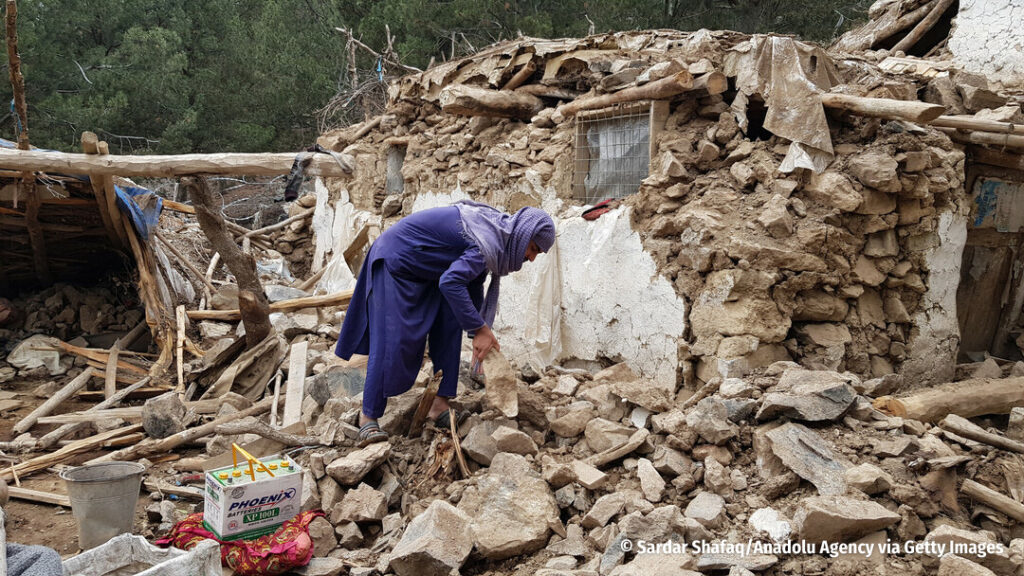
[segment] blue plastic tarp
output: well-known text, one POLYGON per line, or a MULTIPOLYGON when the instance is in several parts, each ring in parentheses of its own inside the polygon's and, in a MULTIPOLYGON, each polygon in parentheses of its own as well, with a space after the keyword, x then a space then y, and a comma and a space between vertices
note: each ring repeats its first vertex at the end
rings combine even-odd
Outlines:
POLYGON ((150 229, 157 226, 163 203, 163 199, 152 191, 140 187, 126 186, 115 186, 117 196, 116 201, 121 212, 129 216, 135 229, 144 240, 148 242, 150 229))

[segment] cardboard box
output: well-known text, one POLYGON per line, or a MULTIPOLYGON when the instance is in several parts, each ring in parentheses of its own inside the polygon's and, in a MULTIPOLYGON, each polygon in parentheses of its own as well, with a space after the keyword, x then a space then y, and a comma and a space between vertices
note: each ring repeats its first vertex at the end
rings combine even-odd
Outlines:
POLYGON ((220 539, 225 541, 254 538, 275 532, 281 524, 298 514, 301 507, 303 469, 290 460, 276 457, 261 459, 270 472, 258 470, 258 466, 254 467, 255 479, 249 475, 249 463, 240 460, 238 467, 229 466, 207 471, 204 513, 204 526, 220 539))

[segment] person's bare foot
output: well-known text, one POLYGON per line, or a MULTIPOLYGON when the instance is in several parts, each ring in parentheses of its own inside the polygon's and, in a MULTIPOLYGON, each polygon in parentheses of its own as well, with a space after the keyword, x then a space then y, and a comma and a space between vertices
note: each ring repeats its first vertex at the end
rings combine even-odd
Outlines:
POLYGON ((436 396, 427 415, 430 420, 434 420, 450 407, 448 398, 436 396))
POLYGON ((360 427, 367 425, 365 424, 373 423, 377 422, 377 419, 372 418, 368 416, 364 413, 360 412, 359 423, 360 427))

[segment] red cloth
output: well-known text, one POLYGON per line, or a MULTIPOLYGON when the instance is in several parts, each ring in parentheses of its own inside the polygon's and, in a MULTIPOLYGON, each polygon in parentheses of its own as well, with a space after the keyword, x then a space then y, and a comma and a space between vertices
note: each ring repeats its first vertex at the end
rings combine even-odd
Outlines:
POLYGON ((277 532, 252 540, 225 541, 218 539, 203 527, 203 513, 195 513, 176 524, 167 536, 154 542, 157 546, 166 547, 172 546, 184 550, 189 550, 204 539, 215 540, 221 544, 222 565, 232 569, 239 576, 276 576, 308 564, 313 555, 313 546, 308 526, 314 518, 326 515, 321 511, 306 511, 284 522, 277 532))

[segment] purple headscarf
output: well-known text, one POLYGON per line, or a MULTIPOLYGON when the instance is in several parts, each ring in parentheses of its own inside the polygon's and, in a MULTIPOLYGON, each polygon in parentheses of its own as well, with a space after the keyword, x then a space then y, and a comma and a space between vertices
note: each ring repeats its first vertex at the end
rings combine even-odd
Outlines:
POLYGON ((530 207, 521 208, 515 215, 509 215, 486 204, 464 200, 454 204, 459 209, 464 231, 468 239, 479 248, 491 273, 491 280, 481 313, 488 326, 492 325, 496 314, 500 287, 500 277, 519 270, 523 265, 530 240, 535 241, 542 252, 547 252, 555 241, 555 228, 551 217, 541 209, 530 207))

